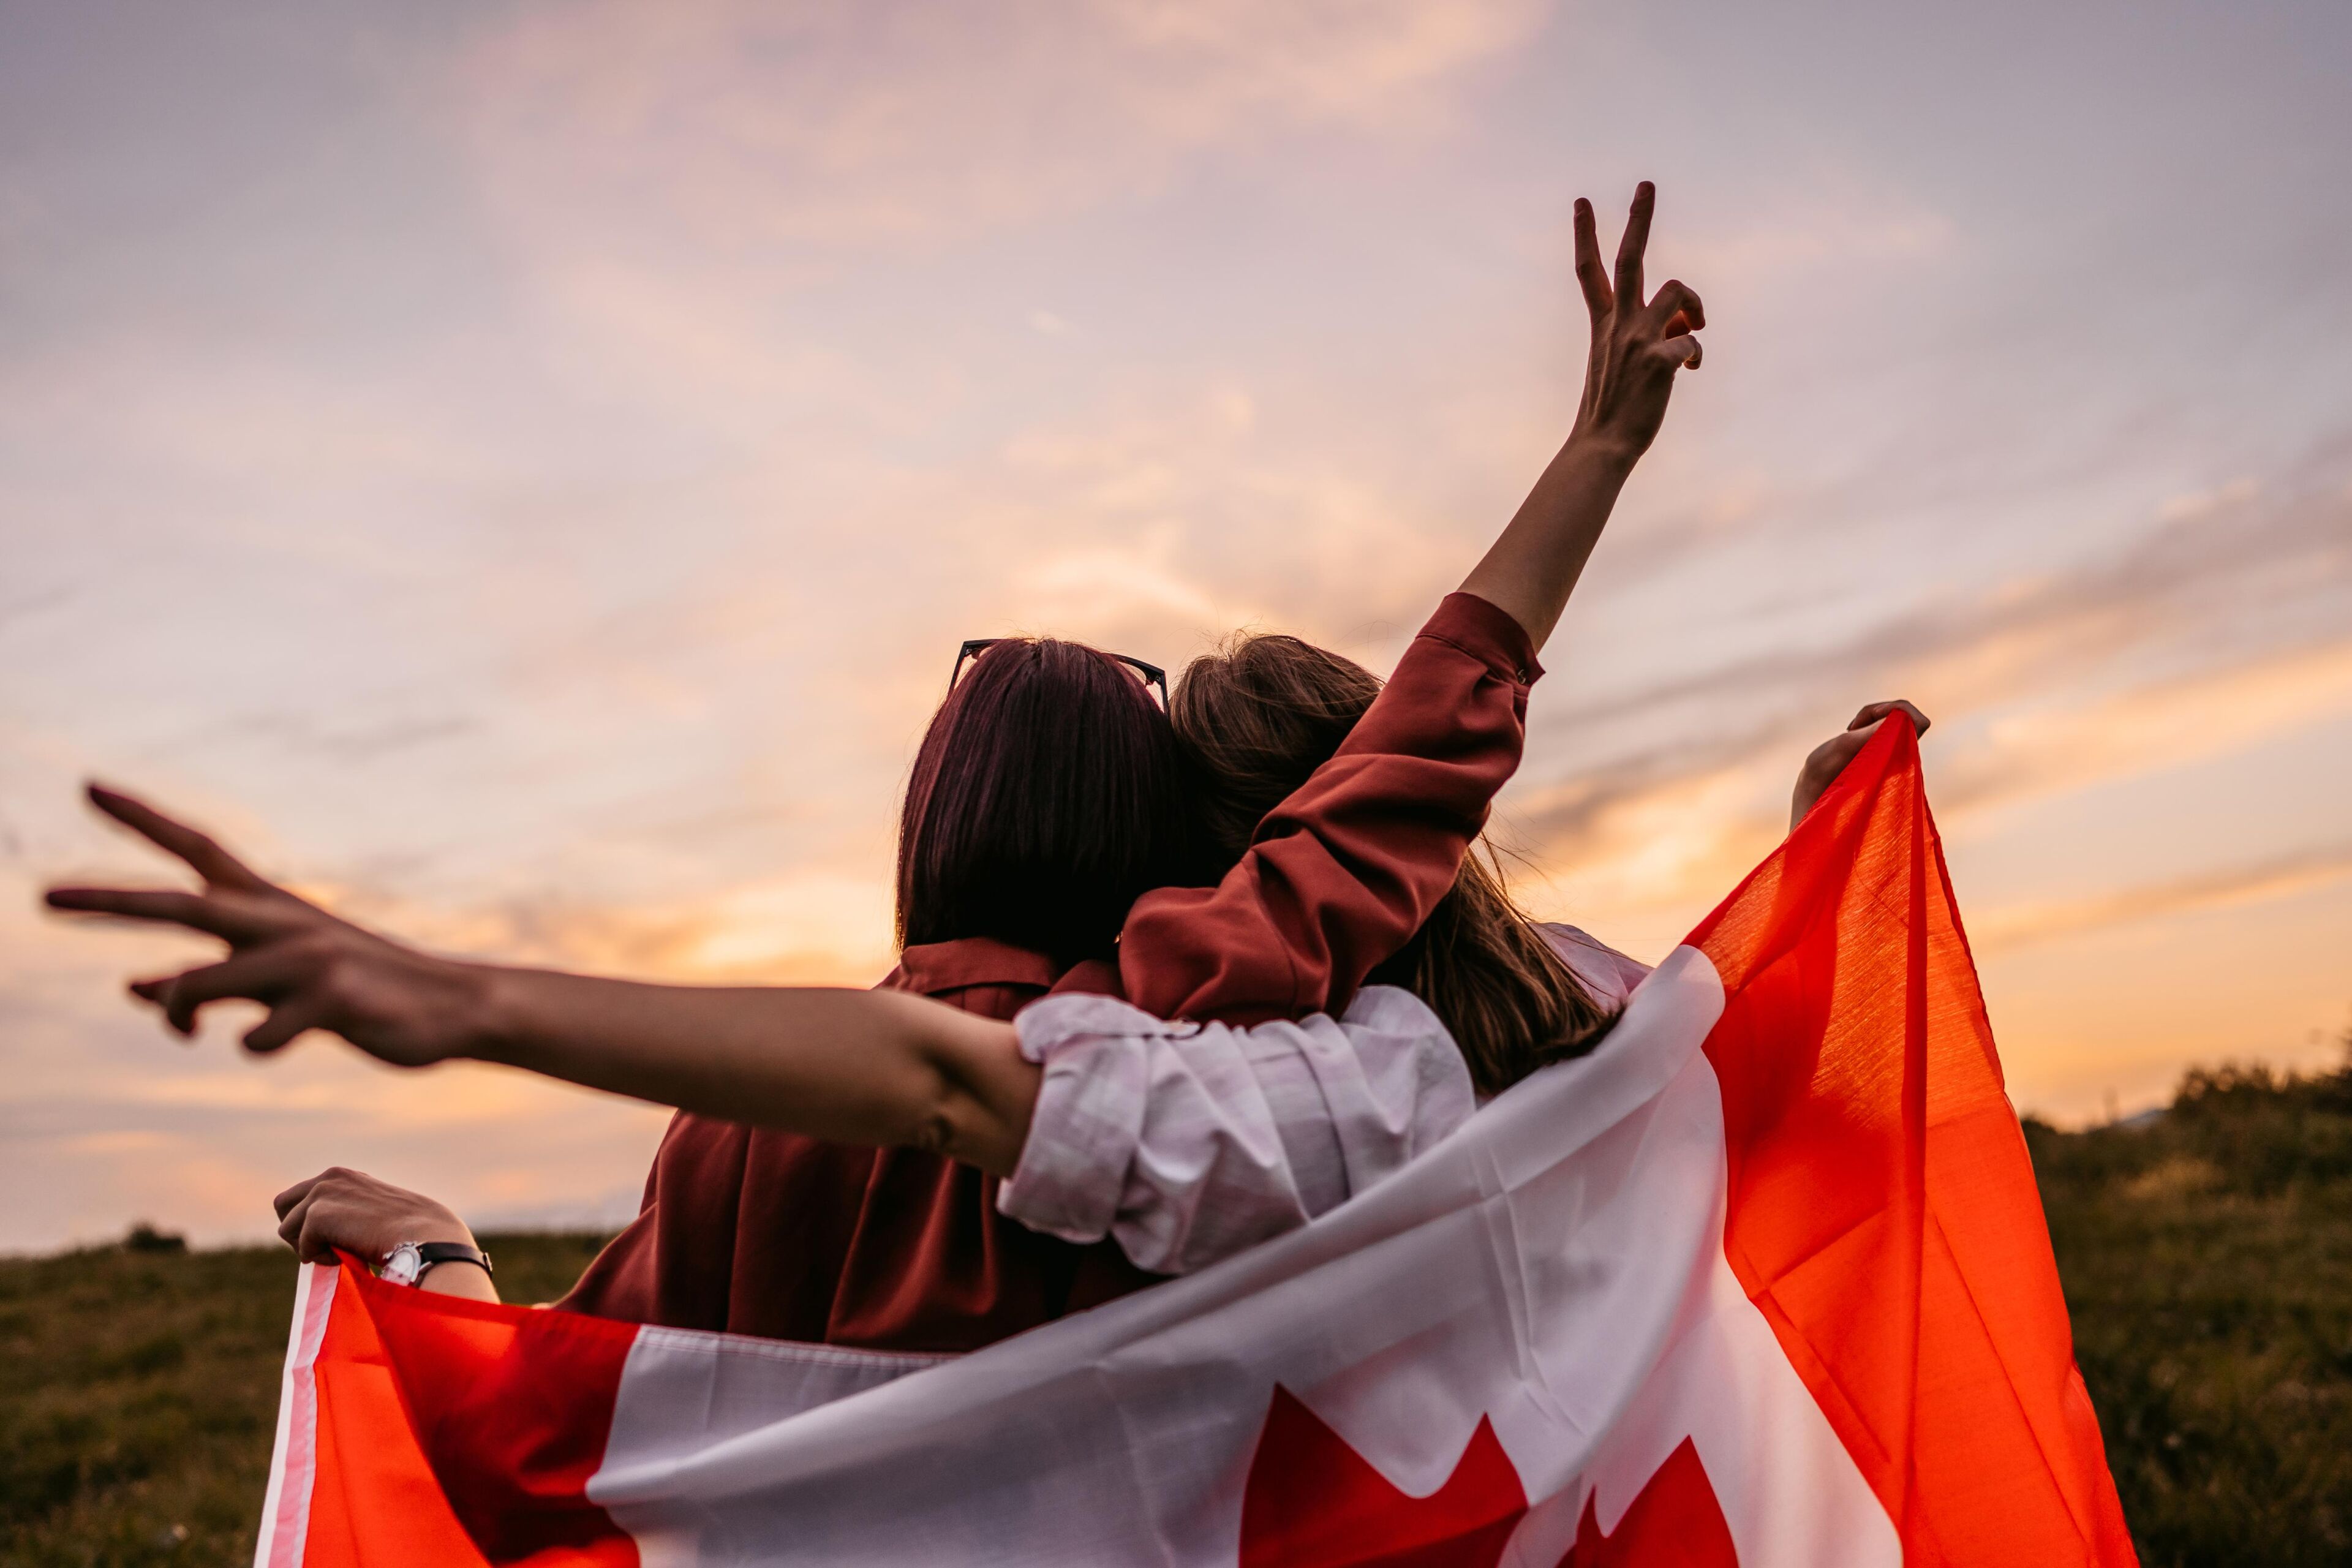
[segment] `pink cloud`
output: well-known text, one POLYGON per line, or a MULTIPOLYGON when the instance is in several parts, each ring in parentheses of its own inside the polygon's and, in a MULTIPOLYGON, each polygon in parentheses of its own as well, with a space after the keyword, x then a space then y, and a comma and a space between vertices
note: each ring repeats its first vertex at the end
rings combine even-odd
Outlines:
POLYGON ((614 0, 593 5, 540 5, 478 38, 462 70, 471 134, 499 199, 543 216, 592 210, 645 230, 684 223, 701 244, 899 242, 1014 219, 1156 181, 1176 158, 1256 132, 1328 124, 1376 133, 1428 127, 1470 68, 1530 37, 1550 9, 1544 0, 1324 0, 1269 6, 1246 0, 1069 0, 970 6, 944 3, 643 5, 614 0))

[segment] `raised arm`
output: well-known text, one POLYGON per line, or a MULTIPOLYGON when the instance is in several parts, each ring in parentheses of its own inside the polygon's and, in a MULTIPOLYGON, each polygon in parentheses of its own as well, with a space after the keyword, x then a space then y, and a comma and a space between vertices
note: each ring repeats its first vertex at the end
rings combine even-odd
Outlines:
POLYGON ((1601 265, 1591 204, 1576 203, 1576 266, 1592 327, 1584 392, 1571 433, 1501 535, 1408 648, 1389 682, 1332 759, 1265 820, 1243 860, 1214 889, 1161 889, 1138 900, 1121 934, 1119 972, 1127 998, 1154 1016, 1243 1021, 1342 1010, 1368 973, 1407 942, 1454 883, 1461 860, 1522 755, 1527 689, 1540 673, 1536 655, 1557 625, 1632 468, 1657 435, 1678 369, 1698 363, 1703 307, 1692 289, 1671 280, 1645 300, 1642 269, 1655 193, 1646 181, 1637 189, 1612 279, 1601 265))
POLYGON ((257 875, 202 833, 114 791, 92 787, 93 805, 190 865, 204 880, 202 890, 52 888, 47 900, 54 909, 182 925, 220 938, 230 950, 224 961, 130 986, 183 1034, 194 1034, 203 1007, 232 997, 262 1002, 269 1014, 244 1037, 248 1050, 270 1053, 313 1028, 338 1034, 381 1060, 408 1068, 462 1058, 495 1062, 704 1114, 835 1142, 929 1148, 1001 1175, 1014 1169, 1035 1100, 1039 1070, 1021 1058, 1013 1028, 908 993, 815 988, 705 988, 650 984, 460 962, 420 952, 343 921, 257 875))
POLYGON ((1699 366, 1703 352, 1694 333, 1706 325, 1699 296, 1678 279, 1670 279, 1644 301, 1644 256, 1654 205, 1654 187, 1646 181, 1637 186, 1612 277, 1601 264, 1592 207, 1581 197, 1574 205, 1576 270, 1590 318, 1591 336, 1585 384, 1572 431, 1500 536, 1460 586, 1462 592, 1484 598, 1517 620, 1538 652, 1554 630, 1632 468, 1651 445, 1663 423, 1676 371, 1699 366))
POLYGON ((1402 657, 1394 674, 1333 756, 1264 820, 1244 857, 1213 888, 1160 889, 1139 898, 1127 918, 1118 945, 1121 988, 1127 999, 1154 1016, 1246 1023, 1342 1010, 1370 971, 1405 943, 1452 885, 1467 847, 1483 826, 1492 798, 1516 769, 1522 751, 1528 684, 1538 675, 1530 642, 1518 622, 1481 598, 1458 593, 1447 597, 1402 657))

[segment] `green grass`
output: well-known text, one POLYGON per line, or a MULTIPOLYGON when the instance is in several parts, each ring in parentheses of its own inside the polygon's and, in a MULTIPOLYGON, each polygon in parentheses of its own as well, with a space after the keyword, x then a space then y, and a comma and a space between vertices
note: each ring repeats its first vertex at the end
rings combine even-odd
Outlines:
POLYGON ((2026 1124, 2076 1336, 2076 1354, 2097 1408, 2126 1513, 2148 1568, 2241 1563, 2281 1568, 2352 1563, 2352 1068, 2316 1079, 2282 1079, 2262 1071, 2190 1075, 2170 1112, 2153 1125, 2064 1134, 2026 1124))
MULTIPOLYGON (((294 1279, 292 1255, 282 1247, 192 1252, 113 1247, 39 1258, 0 1259, 0 1563, 14 1568, 70 1568, 166 1563, 184 1568, 249 1564, 270 1450, 294 1279)), ((488 1237, 509 1300, 550 1300, 570 1285, 602 1240, 591 1236, 488 1237)))
MULTIPOLYGON (((2352 1069, 2323 1078, 2278 1079, 2263 1073, 2191 1074, 2171 1112, 2153 1125, 2066 1133, 2027 1122, 2084 1373, 2100 1415, 2123 1504, 2148 1568, 2244 1563, 2277 1568, 2352 1563, 2352 1069)), ((282 1248, 191 1253, 107 1247, 43 1258, 0 1259, 0 1563, 10 1566, 247 1563, 272 1435, 293 1271, 282 1248)), ((492 1237, 502 1286, 513 1300, 550 1300, 574 1279, 598 1241, 594 1237, 492 1237)))

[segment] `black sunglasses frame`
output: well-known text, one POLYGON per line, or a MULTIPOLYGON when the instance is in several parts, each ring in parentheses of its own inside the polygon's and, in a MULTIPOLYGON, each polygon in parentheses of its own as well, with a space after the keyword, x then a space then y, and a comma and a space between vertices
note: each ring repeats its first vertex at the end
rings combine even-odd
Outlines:
MULTIPOLYGON (((1108 656, 1134 669, 1142 677, 1147 689, 1157 688, 1160 708, 1166 711, 1169 700, 1166 676, 1161 668, 1134 657, 1113 652, 1108 656)), ((1012 639, 991 637, 967 639, 962 642, 950 681, 950 691, 960 679, 965 663, 975 658, 998 643, 1012 639)))

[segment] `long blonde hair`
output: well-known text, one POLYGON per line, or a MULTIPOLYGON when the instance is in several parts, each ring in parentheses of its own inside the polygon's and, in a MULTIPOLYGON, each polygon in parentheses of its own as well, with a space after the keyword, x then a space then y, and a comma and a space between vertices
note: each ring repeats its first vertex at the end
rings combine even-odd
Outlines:
MULTIPOLYGON (((1244 851, 1260 820, 1333 754, 1381 689, 1378 678, 1340 656, 1286 635, 1244 635, 1189 665, 1171 697, 1170 711, 1181 749, 1198 783, 1197 811, 1208 847, 1230 864, 1244 851)), ((1372 973, 1371 981, 1405 986, 1425 1001, 1453 1033, 1480 1091, 1496 1093, 1545 1064, 1591 1050, 1613 1021, 1510 898, 1483 834, 1465 858, 1454 885, 1407 945, 1372 973)))

